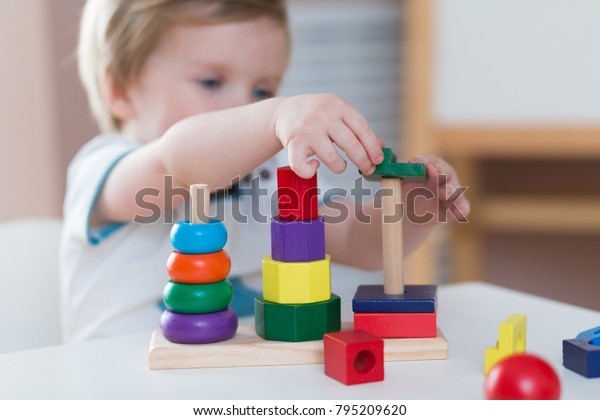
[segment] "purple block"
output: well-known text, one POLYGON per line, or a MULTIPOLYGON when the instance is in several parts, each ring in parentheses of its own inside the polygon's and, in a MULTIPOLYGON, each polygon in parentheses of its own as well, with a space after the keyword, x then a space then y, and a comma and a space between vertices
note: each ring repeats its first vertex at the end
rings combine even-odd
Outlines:
POLYGON ((233 337, 237 331, 238 323, 238 319, 236 314, 230 307, 222 311, 203 314, 185 314, 173 312, 167 309, 163 313, 160 320, 160 328, 164 337, 171 342, 185 344, 204 344, 218 342, 227 340, 233 337))
POLYGON ((271 222, 271 256, 273 260, 283 262, 305 262, 321 260, 325 259, 325 246, 324 223, 322 217, 317 218, 309 221, 282 221, 277 218, 273 218, 271 222))

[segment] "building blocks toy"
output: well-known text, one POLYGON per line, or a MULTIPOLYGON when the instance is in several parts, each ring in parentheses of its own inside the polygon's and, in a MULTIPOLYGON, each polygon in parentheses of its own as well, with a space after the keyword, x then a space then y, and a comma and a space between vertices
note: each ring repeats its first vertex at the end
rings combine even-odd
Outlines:
POLYGON ((298 341, 321 339, 324 333, 339 331, 341 323, 339 299, 331 296, 330 259, 325 253, 324 224, 317 211, 317 174, 309 179, 303 179, 293 172, 290 167, 282 167, 277 169, 278 218, 272 218, 271 226, 272 255, 264 258, 262 263, 263 283, 263 299, 255 299, 255 325, 257 334, 267 340, 298 341), (313 318, 318 314, 324 318, 318 321, 313 318))
POLYGON ((517 353, 524 353, 526 350, 526 337, 527 319, 525 315, 514 314, 501 323, 499 329, 499 338, 495 347, 488 348, 485 352, 485 359, 484 374, 487 376, 491 368, 502 359, 517 353))
MULTIPOLYGON (((254 325, 240 325, 235 336, 229 340, 209 344, 197 345, 188 345, 169 342, 158 330, 153 333, 150 344, 148 358, 148 362, 150 370, 230 367, 253 366, 270 366, 324 364, 324 346, 322 340, 291 342, 266 340, 256 334, 254 325)), ((384 339, 384 361, 428 360, 445 359, 448 353, 447 342, 439 330, 436 338, 392 339, 384 339)), ((353 323, 342 323, 342 331, 349 331, 353 329, 353 323)))
POLYGON ((382 211, 382 226, 384 281, 383 286, 371 285, 363 285, 358 288, 353 300, 353 307, 355 328, 363 330, 380 337, 393 338, 436 337, 438 330, 436 324, 436 299, 437 287, 433 285, 405 285, 403 277, 403 232, 402 227, 404 215, 397 213, 404 211, 402 199, 402 181, 415 182, 427 182, 428 178, 426 166, 422 164, 399 163, 390 148, 383 148, 384 160, 367 179, 381 181, 382 211))
POLYGON ((569 339, 563 340, 562 346, 563 360, 563 366, 568 369, 581 375, 587 378, 596 378, 600 377, 600 327, 596 327, 582 332, 577 335, 575 339, 569 339))
POLYGON ((220 221, 216 219, 212 219, 207 223, 201 223, 193 224, 186 221, 179 221, 173 225, 170 234, 171 245, 180 253, 189 254, 208 254, 217 252, 224 248, 228 238, 227 231, 224 224, 220 221))
POLYGON ((160 326, 163 336, 168 340, 174 343, 185 344, 202 344, 213 343, 230 339, 235 335, 238 325, 237 314, 230 308, 221 311, 209 313, 199 313, 185 314, 177 313, 167 309, 163 313, 160 320, 160 326))
POLYGON ((230 339, 235 335, 238 325, 237 315, 229 307, 233 294, 232 284, 227 279, 231 265, 230 258, 224 250, 215 248, 224 245, 227 237, 223 222, 208 219, 209 193, 208 185, 197 184, 190 187, 190 222, 185 221, 174 225, 171 235, 172 244, 176 247, 167 262, 167 272, 171 278, 163 290, 163 300, 167 308, 163 313, 160 320, 160 328, 163 335, 169 341, 184 344, 206 344, 230 339), (195 244, 198 238, 207 243, 200 247, 195 244), (184 253, 199 250, 211 252, 184 253))
POLYGON ((277 168, 278 217, 280 221, 309 221, 318 218, 318 197, 317 178, 316 174, 308 180, 298 176, 289 166, 277 168))
POLYGON ((436 304, 437 287, 434 285, 404 285, 405 294, 398 295, 384 294, 382 285, 363 285, 358 287, 352 302, 352 308, 354 312, 376 312, 383 313, 387 312, 408 313, 414 312, 421 313, 435 312, 436 304))
POLYGON ((205 284, 195 284, 179 283, 172 280, 167 283, 163 290, 163 301, 166 307, 174 312, 181 313, 196 313, 198 314, 216 312, 226 309, 232 301, 233 293, 233 288, 231 283, 227 278, 226 280, 205 284))
POLYGON ((417 164, 398 162, 396 157, 390 148, 383 148, 384 159, 376 168, 373 174, 365 177, 367 179, 371 181, 380 181, 381 177, 399 177, 399 178, 409 182, 426 182, 428 178, 426 168, 424 164, 417 164))
POLYGON ((389 295, 404 295, 403 266, 403 244, 402 215, 397 212, 403 210, 401 181, 407 178, 415 182, 427 182, 427 175, 425 165, 421 164, 400 164, 396 162, 396 157, 389 148, 384 148, 384 161, 377 166, 375 172, 369 176, 370 181, 377 179, 381 181, 382 201, 382 222, 384 277, 384 294, 389 295))
MULTIPOLYGON (((151 340, 149 355, 149 369, 205 368, 209 367, 290 365, 324 363, 324 348, 323 335, 343 331, 354 331, 353 323, 340 324, 339 299, 330 291, 329 261, 324 248, 324 225, 317 212, 317 179, 300 180, 288 167, 278 169, 278 216, 271 220, 271 255, 264 259, 263 283, 265 295, 255 300, 255 326, 239 326, 235 336, 229 340, 196 346, 169 342, 160 331, 155 331, 151 340), (293 304, 270 294, 270 280, 279 276, 280 285, 288 273, 298 276, 310 292, 295 290, 305 298, 293 304), (313 279, 307 272, 320 273, 313 279)), ((406 293, 384 293, 383 298, 367 288, 363 290, 366 294, 357 296, 357 305, 366 305, 366 314, 382 308, 380 312, 395 315, 399 304, 398 316, 402 314, 435 317, 436 287, 407 285, 406 293), (382 300, 380 308, 368 299, 382 300)), ((433 321, 435 336, 431 338, 384 338, 384 361, 439 359, 448 357, 448 343, 433 321)), ((195 243, 193 238, 202 238, 209 234, 190 232, 188 225, 177 224, 172 232, 172 241, 177 240, 185 243, 185 249, 174 248, 181 253, 194 253, 203 246, 195 243), (179 229, 186 233, 183 240, 181 235, 173 237, 179 229)), ((424 165, 418 166, 406 175, 410 180, 425 179, 424 165)), ((212 220, 202 226, 214 230, 221 239, 227 233, 213 226, 212 220)), ((401 196, 395 195, 383 198, 397 203, 401 196)), ((205 252, 216 252, 222 248, 211 245, 205 252)), ((389 255, 401 255, 401 249, 395 248, 389 255)), ((401 239, 393 245, 401 245, 401 239)), ((404 286, 400 275, 400 285, 404 286)), ((281 290, 288 288, 286 283, 281 290)))
POLYGON ((584 331, 580 332, 575 338, 577 339, 581 339, 588 340, 588 343, 592 345, 599 346, 600 346, 600 326, 584 331))
POLYGON ((269 257, 265 257, 262 264, 263 270, 263 292, 265 300, 281 304, 307 304, 329 300, 331 294, 330 281, 330 260, 328 255, 326 258, 321 260, 307 262, 289 263, 276 261, 269 257))
POLYGON ((282 304, 266 301, 262 298, 255 299, 254 305, 256 317, 256 331, 258 335, 269 340, 290 341, 294 342, 314 340, 321 340, 324 334, 331 331, 339 331, 341 327, 339 315, 341 307, 340 299, 336 294, 331 294, 331 298, 325 301, 307 304, 282 304))
POLYGON ((180 283, 188 283, 193 284, 218 282, 226 278, 230 271, 231 265, 230 256, 222 249, 216 252, 201 254, 187 254, 174 251, 169 255, 166 266, 167 272, 170 278, 180 283))
POLYGON ((433 338, 437 336, 436 315, 434 311, 429 313, 354 313, 354 328, 361 330, 382 338, 433 338))
POLYGON ((327 334, 323 337, 324 353, 324 371, 326 375, 344 384, 349 385, 371 382, 384 381, 384 343, 382 339, 362 331, 354 330, 327 334))
POLYGON ((299 223, 281 220, 277 218, 273 218, 271 222, 271 256, 273 260, 285 262, 304 262, 321 260, 325 258, 325 228, 323 218, 319 217, 315 219, 299 223))

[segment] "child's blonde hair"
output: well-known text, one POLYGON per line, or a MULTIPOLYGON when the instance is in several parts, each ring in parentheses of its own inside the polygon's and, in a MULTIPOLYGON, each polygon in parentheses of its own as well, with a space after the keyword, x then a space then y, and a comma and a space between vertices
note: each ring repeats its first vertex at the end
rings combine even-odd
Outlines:
POLYGON ((287 19, 284 0, 87 0, 82 14, 78 50, 78 61, 80 78, 87 92, 90 105, 93 114, 103 132, 111 132, 120 130, 121 123, 109 110, 102 92, 102 80, 109 71, 112 79, 118 87, 124 88, 137 79, 145 62, 169 27, 174 24, 206 24, 249 20, 265 16, 281 23, 287 31, 287 19))

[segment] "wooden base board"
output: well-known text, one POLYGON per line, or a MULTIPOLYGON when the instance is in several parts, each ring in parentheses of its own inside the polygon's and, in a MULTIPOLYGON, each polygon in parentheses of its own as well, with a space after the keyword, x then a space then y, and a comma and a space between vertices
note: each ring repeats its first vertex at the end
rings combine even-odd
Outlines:
MULTIPOLYGON (((149 352, 149 368, 153 370, 198 368, 234 367, 319 364, 323 363, 323 340, 294 343, 290 342, 268 341, 256 335, 254 326, 250 325, 239 326, 235 337, 230 340, 218 343, 199 345, 189 345, 172 343, 165 339, 158 329, 152 335, 149 352)), ((437 338, 384 339, 384 361, 448 359, 448 344, 440 329, 437 329, 437 338)), ((342 326, 342 330, 351 330, 353 326, 351 322, 342 326)))

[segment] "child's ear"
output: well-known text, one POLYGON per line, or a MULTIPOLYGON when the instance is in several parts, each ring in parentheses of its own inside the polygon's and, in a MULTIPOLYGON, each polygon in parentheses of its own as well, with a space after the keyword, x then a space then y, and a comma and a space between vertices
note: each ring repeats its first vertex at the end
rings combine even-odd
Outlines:
POLYGON ((101 87, 108 107, 112 115, 122 122, 124 122, 130 119, 134 116, 134 109, 127 91, 127 89, 115 81, 109 68, 107 69, 101 82, 101 87))

